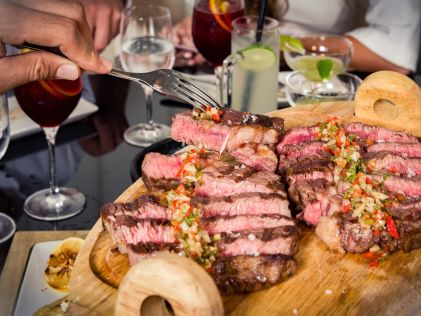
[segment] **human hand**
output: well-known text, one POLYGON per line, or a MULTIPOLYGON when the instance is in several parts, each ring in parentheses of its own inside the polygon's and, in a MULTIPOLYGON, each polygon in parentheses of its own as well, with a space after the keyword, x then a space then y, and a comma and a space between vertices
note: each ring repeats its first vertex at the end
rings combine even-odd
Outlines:
POLYGON ((180 67, 187 66, 192 66, 202 64, 206 61, 201 54, 197 52, 197 50, 193 42, 191 30, 192 28, 192 16, 187 17, 176 25, 174 26, 173 31, 173 41, 175 45, 177 53, 176 54, 176 65, 180 67))
POLYGON ((103 51, 111 40, 119 33, 119 24, 123 9, 123 4, 122 0, 80 0, 84 7, 88 23, 92 32, 94 40, 95 49, 99 52, 103 51))
POLYGON ((68 0, 16 0, 10 1, 0 0, 0 93, 3 93, 14 87, 33 81, 44 79, 62 79, 75 80, 80 76, 81 72, 80 68, 99 73, 108 73, 111 68, 111 63, 104 60, 95 52, 91 34, 82 5, 78 1, 68 0), (5 44, 15 45, 25 42, 52 47, 58 47, 69 59, 44 52, 32 52, 24 54, 6 57, 5 44))

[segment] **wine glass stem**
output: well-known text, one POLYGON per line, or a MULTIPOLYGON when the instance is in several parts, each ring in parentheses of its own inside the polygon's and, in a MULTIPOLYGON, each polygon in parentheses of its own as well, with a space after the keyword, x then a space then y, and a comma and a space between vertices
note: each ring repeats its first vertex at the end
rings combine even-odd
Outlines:
POLYGON ((153 124, 152 111, 152 99, 153 89, 145 85, 143 86, 146 102, 146 108, 147 124, 151 126, 151 128, 153 124))
POLYGON ((56 172, 55 148, 55 140, 57 132, 59 127, 57 126, 55 127, 47 127, 43 128, 47 141, 48 145, 49 160, 50 178, 50 194, 55 194, 59 193, 59 189, 57 185, 56 172))

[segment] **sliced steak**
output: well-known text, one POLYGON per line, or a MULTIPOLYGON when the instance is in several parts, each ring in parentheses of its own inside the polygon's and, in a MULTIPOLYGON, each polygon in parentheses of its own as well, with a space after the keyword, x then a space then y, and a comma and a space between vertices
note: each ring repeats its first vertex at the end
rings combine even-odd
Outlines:
POLYGON ((155 190, 168 190, 176 188, 181 181, 177 175, 182 165, 182 161, 178 156, 174 155, 169 156, 158 153, 149 153, 146 154, 142 163, 142 178, 147 188, 152 191, 155 190))
POLYGON ((377 175, 372 175, 374 179, 380 182, 384 181, 384 186, 386 187, 387 191, 394 193, 401 193, 407 197, 414 198, 421 198, 421 176, 408 177, 404 177, 392 176, 393 175, 386 176, 386 179, 384 180, 384 176, 376 174, 377 175))
POLYGON ((268 228, 237 232, 233 234, 225 232, 221 233, 221 241, 215 243, 221 256, 254 255, 254 256, 272 254, 280 254, 292 256, 297 252, 299 235, 297 227, 294 225, 289 225, 272 228, 268 228))
POLYGON ((309 141, 301 144, 293 145, 287 145, 283 146, 282 152, 279 157, 279 171, 282 172, 289 167, 302 161, 306 159, 312 160, 316 160, 329 159, 331 156, 327 151, 323 150, 323 142, 315 141, 309 141))
POLYGON ((295 273, 297 267, 296 263, 291 257, 282 255, 262 255, 257 257, 249 256, 219 257, 215 263, 211 274, 219 289, 223 294, 244 293, 266 289, 283 281, 295 273))
POLYGON ((366 164, 369 171, 373 172, 386 171, 394 174, 405 175, 411 177, 417 175, 421 175, 421 158, 408 158, 392 153, 382 152, 377 153, 370 153, 364 157, 366 160, 366 164))
POLYGON ((341 210, 342 202, 335 189, 329 182, 324 179, 318 179, 316 180, 306 181, 293 184, 289 187, 289 194, 291 198, 298 205, 302 211, 296 217, 304 221, 309 224, 315 226, 317 225, 321 216, 329 216, 341 210))
POLYGON ((247 143, 249 144, 244 144, 232 151, 231 155, 236 158, 237 161, 257 170, 263 170, 271 172, 275 172, 278 163, 278 159, 276 155, 273 150, 268 147, 267 145, 263 145, 254 143, 247 143))
MULTIPOLYGON (((262 116, 249 115, 244 119, 245 123, 240 124, 229 119, 225 119, 223 114, 221 123, 216 123, 212 121, 204 120, 197 120, 192 117, 191 112, 177 113, 173 118, 170 137, 177 141, 189 144, 197 145, 201 144, 207 149, 217 151, 226 150, 229 152, 246 143, 258 143, 266 145, 276 145, 282 132, 279 119, 272 119, 270 118, 258 119, 262 116)), ((240 114, 239 117, 245 116, 240 114)))
POLYGON ((401 250, 408 251, 421 247, 421 221, 413 221, 395 220, 395 224, 400 237, 396 240, 385 231, 382 231, 377 237, 370 228, 362 228, 355 219, 351 219, 345 214, 339 213, 332 217, 325 217, 321 218, 320 222, 316 229, 316 233, 325 243, 330 249, 342 252, 355 252, 360 253, 368 251, 371 247, 377 244, 383 248, 389 249, 390 252, 401 250))
POLYGON ((275 117, 270 117, 265 115, 257 114, 253 114, 246 112, 229 109, 222 114, 221 119, 221 123, 230 126, 241 126, 245 125, 256 126, 260 126, 277 130, 280 134, 284 132, 284 119, 275 117))
POLYGON ((211 235, 226 232, 232 232, 247 231, 259 229, 264 228, 273 228, 281 226, 291 226, 295 225, 294 220, 290 218, 277 215, 262 215, 258 216, 246 216, 220 217, 209 219, 202 219, 202 223, 206 231, 211 235))
POLYGON ((375 152, 388 152, 396 154, 402 156, 402 157, 421 158, 421 143, 404 143, 390 142, 385 143, 378 143, 368 147, 366 151, 370 153, 375 152))
POLYGON ((284 136, 283 137, 281 141, 277 146, 277 153, 279 154, 283 152, 284 151, 283 147, 286 145, 294 145, 302 143, 308 141, 315 140, 316 134, 319 130, 319 126, 312 126, 310 127, 303 127, 295 128, 288 130, 284 136))
POLYGON ((213 198, 195 197, 191 200, 192 205, 196 206, 201 210, 203 218, 206 218, 220 216, 254 215, 280 215, 288 217, 291 217, 288 200, 286 198, 285 194, 271 193, 267 194, 259 193, 245 193, 237 195, 213 198))
POLYGON ((330 160, 322 159, 314 159, 316 160, 309 159, 305 159, 291 166, 286 170, 287 180, 290 185, 296 183, 301 183, 306 181, 320 179, 324 179, 330 183, 332 183, 333 179, 333 173, 332 173, 334 165, 330 160))
POLYGON ((394 202, 390 210, 392 216, 399 219, 411 221, 416 221, 421 220, 421 198, 416 198, 418 199, 407 199, 401 202, 394 202))
POLYGON ((278 175, 264 171, 258 171, 247 168, 224 168, 209 166, 203 170, 202 177, 202 181, 197 184, 194 192, 195 196, 212 197, 221 197, 238 194, 251 192, 260 193, 281 193, 285 191, 278 175))
MULTIPOLYGON (((247 231, 241 231, 234 234, 225 232, 221 233, 221 239, 215 243, 219 256, 232 256, 245 255, 250 256, 283 254, 284 255, 293 256, 298 250, 299 233, 297 227, 291 225, 272 228, 263 228, 247 231)), ((161 252, 172 252, 179 253, 182 249, 179 243, 162 243, 144 242, 146 243, 128 244, 127 247, 131 265, 141 261, 146 257, 161 252)))
POLYGON ((357 122, 353 122, 355 123, 344 124, 344 127, 347 133, 358 136, 359 138, 376 142, 387 142, 410 143, 419 143, 417 137, 401 132, 393 131, 382 127, 372 126, 357 122))

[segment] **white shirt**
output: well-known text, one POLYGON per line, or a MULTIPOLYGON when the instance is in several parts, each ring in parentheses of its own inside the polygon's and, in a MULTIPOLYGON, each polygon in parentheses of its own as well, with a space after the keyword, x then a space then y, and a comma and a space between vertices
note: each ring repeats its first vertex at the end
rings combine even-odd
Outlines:
POLYGON ((286 13, 282 16, 282 12, 285 7, 285 0, 278 0, 278 14, 276 18, 280 21, 281 33, 299 35, 313 33, 338 34, 348 34, 352 36, 378 55, 395 64, 415 72, 417 62, 420 40, 421 0, 289 0, 286 13))

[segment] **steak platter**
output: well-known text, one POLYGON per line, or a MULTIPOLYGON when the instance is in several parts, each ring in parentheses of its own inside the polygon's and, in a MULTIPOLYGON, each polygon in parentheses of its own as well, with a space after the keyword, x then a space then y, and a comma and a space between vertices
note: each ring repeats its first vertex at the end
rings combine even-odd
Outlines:
POLYGON ((119 252, 128 255, 131 265, 160 252, 171 252, 192 258, 209 272, 223 294, 242 293, 266 289, 293 276, 300 264, 295 257, 299 249, 301 225, 315 227, 314 238, 320 238, 332 251, 360 253, 367 261, 367 267, 376 267, 394 251, 409 251, 421 247, 421 143, 415 136, 357 122, 343 123, 334 118, 314 126, 293 128, 285 131, 282 119, 230 110, 222 111, 210 109, 204 113, 192 111, 174 115, 170 137, 187 145, 182 150, 172 155, 148 153, 142 163, 142 178, 148 191, 130 203, 108 203, 101 207, 102 223, 119 252))

